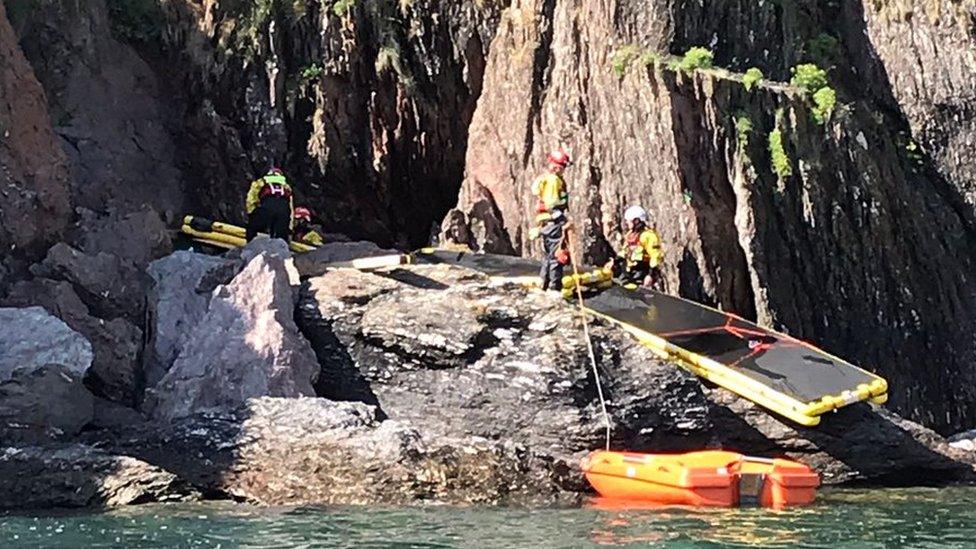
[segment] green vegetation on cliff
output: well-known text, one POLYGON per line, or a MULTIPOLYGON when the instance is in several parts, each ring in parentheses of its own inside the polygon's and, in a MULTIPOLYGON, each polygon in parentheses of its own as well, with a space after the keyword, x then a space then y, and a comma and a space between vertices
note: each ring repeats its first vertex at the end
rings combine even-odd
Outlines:
POLYGON ((785 150, 783 143, 783 138, 781 130, 777 129, 770 132, 768 139, 768 146, 771 157, 771 162, 774 172, 781 178, 785 178, 792 175, 792 169, 791 162, 785 150))

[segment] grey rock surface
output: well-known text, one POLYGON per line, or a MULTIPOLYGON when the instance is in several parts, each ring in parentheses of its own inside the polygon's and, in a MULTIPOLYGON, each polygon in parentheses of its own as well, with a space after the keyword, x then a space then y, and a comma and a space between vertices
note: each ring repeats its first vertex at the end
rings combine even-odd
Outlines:
POLYGON ((19 371, 12 378, 0 383, 0 425, 6 426, 8 431, 4 439, 36 436, 48 432, 57 435, 76 435, 93 418, 93 396, 79 378, 75 377, 64 365, 50 364, 31 371, 19 371))
MULTIPOLYGON (((184 338, 192 334, 206 313, 213 288, 199 288, 206 274, 219 270, 231 263, 221 258, 185 251, 178 251, 152 263, 147 271, 151 281, 147 299, 149 336, 144 355, 145 382, 147 387, 154 387, 168 370, 177 357, 184 338)), ((216 284, 228 282, 237 273, 235 269, 224 274, 223 279, 216 284)))
POLYGON ((157 418, 172 419, 200 412, 235 408, 251 397, 264 396, 298 397, 314 395, 313 385, 319 373, 319 365, 309 344, 300 334, 293 318, 294 304, 286 260, 264 253, 254 257, 229 284, 217 287, 198 325, 182 339, 178 353, 172 366, 155 386, 147 392, 146 408, 157 418))
POLYGON ((124 317, 132 321, 141 321, 147 281, 144 273, 137 268, 132 262, 107 253, 89 254, 78 250, 64 243, 58 243, 49 250, 44 260, 31 267, 31 273, 38 277, 69 282, 94 315, 101 318, 111 318, 124 317))
POLYGON ((69 282, 44 279, 34 279, 15 284, 4 299, 0 301, 0 305, 15 307, 40 306, 66 323, 69 327, 82 335, 91 343, 93 351, 92 365, 85 378, 86 383, 95 394, 129 406, 135 405, 141 393, 142 385, 142 369, 139 357, 142 346, 142 331, 130 322, 120 317, 107 321, 93 317, 88 308, 77 295, 69 282))
POLYGON ((187 501, 199 498, 200 494, 171 473, 129 456, 113 455, 83 444, 64 444, 46 446, 0 447, 0 509, 99 508, 141 503, 187 501))
POLYGON ((75 379, 81 380, 91 365, 93 356, 91 345, 84 337, 72 330, 63 322, 40 307, 27 308, 0 308, 0 326, 5 327, 0 332, 0 382, 8 380, 20 373, 29 373, 51 364, 63 365, 67 373, 75 379))

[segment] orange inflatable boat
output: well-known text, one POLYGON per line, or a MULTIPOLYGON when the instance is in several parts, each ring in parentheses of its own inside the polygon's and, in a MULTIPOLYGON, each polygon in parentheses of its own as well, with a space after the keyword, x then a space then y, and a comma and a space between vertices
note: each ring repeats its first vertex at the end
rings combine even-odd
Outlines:
POLYGON ((812 503, 819 483, 819 476, 807 466, 790 460, 757 458, 726 451, 703 451, 674 455, 597 451, 584 458, 581 465, 588 481, 603 498, 657 503, 666 505, 719 506, 725 507, 755 505, 778 508, 812 503))

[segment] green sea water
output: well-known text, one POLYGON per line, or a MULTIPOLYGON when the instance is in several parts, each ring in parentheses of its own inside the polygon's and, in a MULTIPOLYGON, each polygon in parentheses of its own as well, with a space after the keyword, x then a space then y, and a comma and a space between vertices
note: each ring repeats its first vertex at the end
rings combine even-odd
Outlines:
POLYGON ((431 506, 408 508, 344 507, 328 508, 260 508, 224 503, 137 506, 104 513, 11 514, 0 516, 0 547, 406 547, 463 547, 467 548, 558 547, 976 547, 976 487, 953 487, 944 489, 824 490, 814 506, 781 511, 754 509, 723 510, 582 508, 540 509, 431 506))

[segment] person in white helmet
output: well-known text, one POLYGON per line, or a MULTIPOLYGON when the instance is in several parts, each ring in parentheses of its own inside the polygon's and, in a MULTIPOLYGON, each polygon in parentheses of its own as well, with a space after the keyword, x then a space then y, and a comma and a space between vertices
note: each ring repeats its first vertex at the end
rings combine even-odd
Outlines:
POLYGON ((625 210, 624 219, 627 231, 624 238, 624 247, 615 260, 611 259, 606 266, 614 270, 614 275, 619 277, 625 282, 659 289, 663 279, 661 268, 663 263, 664 255, 660 237, 654 229, 650 227, 649 216, 645 209, 640 206, 634 205, 625 210))

